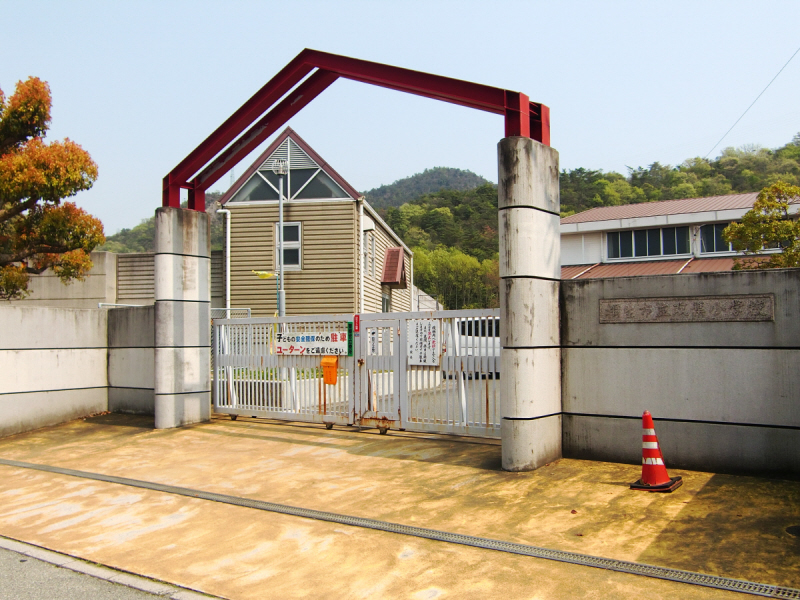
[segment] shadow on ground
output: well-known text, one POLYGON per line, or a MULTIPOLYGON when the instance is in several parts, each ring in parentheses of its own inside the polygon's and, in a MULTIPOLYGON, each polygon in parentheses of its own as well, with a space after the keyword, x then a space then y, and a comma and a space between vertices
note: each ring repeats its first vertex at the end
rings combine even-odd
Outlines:
POLYGON ((641 562, 738 578, 770 582, 777 585, 796 586, 800 583, 800 538, 786 531, 793 526, 800 525, 800 485, 786 480, 717 474, 713 476, 676 516, 672 518, 638 558, 641 562))

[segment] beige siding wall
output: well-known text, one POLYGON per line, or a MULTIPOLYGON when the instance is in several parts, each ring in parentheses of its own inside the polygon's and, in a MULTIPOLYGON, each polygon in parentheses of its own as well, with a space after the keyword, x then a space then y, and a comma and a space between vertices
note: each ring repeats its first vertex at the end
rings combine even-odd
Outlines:
POLYGON ((149 253, 117 254, 117 302, 124 304, 154 304, 154 253, 149 253))
POLYGON ((406 275, 408 287, 404 289, 394 289, 390 291, 388 287, 380 285, 386 249, 390 247, 398 247, 398 243, 380 223, 376 221, 374 230, 366 232, 367 249, 366 258, 366 269, 364 279, 365 297, 364 312, 381 312, 382 304, 382 290, 390 293, 392 312, 406 312, 411 311, 411 270, 410 257, 407 252, 404 252, 406 275), (372 238, 375 240, 374 275, 372 269, 372 238))
POLYGON ((211 251, 211 308, 225 308, 225 294, 224 251, 211 251))
MULTIPOLYGON (((357 311, 356 229, 357 225, 356 202, 286 202, 284 206, 284 221, 302 223, 302 269, 298 271, 285 270, 286 307, 287 315, 352 313, 357 311)), ((278 219, 278 204, 258 204, 238 206, 231 202, 226 207, 232 211, 231 232, 231 307, 251 308, 253 316, 272 316, 276 311, 276 281, 274 277, 266 280, 258 279, 251 270, 275 271, 275 224, 278 219)))
MULTIPOLYGON (((154 253, 129 253, 116 255, 117 267, 116 271, 117 275, 116 286, 117 291, 116 302, 123 304, 154 304, 154 253)), ((212 307, 224 307, 224 268, 222 251, 212 251, 211 256, 211 293, 212 307)))

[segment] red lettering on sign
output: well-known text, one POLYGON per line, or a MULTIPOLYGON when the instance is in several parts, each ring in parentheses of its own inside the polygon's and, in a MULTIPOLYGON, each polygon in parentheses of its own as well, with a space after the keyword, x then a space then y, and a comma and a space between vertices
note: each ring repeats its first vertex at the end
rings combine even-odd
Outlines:
POLYGON ((360 315, 356 314, 355 316, 354 314, 354 332, 360 332, 360 315))

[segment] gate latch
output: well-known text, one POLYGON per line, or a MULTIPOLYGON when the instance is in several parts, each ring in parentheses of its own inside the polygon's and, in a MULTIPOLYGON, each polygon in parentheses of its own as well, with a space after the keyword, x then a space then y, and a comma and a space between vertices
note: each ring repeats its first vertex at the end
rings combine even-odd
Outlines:
POLYGON ((326 385, 335 385, 338 380, 338 356, 322 356, 321 363, 323 371, 323 380, 326 385))

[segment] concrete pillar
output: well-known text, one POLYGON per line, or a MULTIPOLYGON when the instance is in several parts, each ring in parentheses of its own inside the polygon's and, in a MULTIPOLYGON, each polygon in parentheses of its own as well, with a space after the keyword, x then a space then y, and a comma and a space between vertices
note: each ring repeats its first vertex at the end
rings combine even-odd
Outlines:
POLYGON ((163 207, 156 210, 155 259, 155 428, 170 428, 210 420, 210 228, 208 216, 203 212, 178 208, 163 207))
POLYGON ((508 137, 498 143, 499 183, 498 190, 500 253, 501 364, 502 437, 502 468, 509 471, 533 470, 561 456, 561 376, 559 314, 560 261, 560 210, 558 153, 553 149, 526 137, 508 137))

